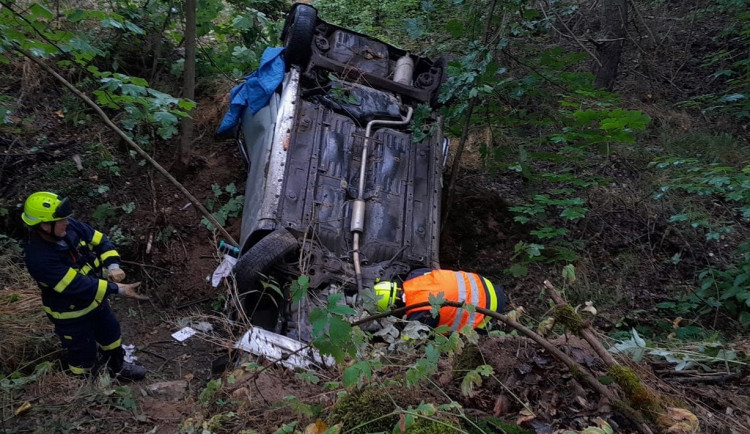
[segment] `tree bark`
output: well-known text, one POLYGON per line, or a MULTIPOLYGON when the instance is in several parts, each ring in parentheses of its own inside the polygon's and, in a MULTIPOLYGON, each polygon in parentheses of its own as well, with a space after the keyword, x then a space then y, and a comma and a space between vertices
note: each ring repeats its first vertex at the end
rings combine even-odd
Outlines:
MULTIPOLYGON (((183 76, 184 80, 183 85, 183 98, 194 100, 195 96, 195 64, 196 42, 196 0, 185 0, 184 4, 185 20, 185 58, 183 76)), ((192 148, 193 134, 193 121, 192 117, 188 116, 182 119, 181 124, 181 139, 179 153, 179 162, 182 167, 187 167, 189 161, 192 148)))
POLYGON ((618 69, 621 59, 625 37, 626 36, 625 27, 627 20, 627 0, 602 0, 600 8, 601 38, 596 42, 597 54, 601 64, 594 64, 594 73, 595 75, 594 86, 601 89, 612 91, 616 83, 618 69))

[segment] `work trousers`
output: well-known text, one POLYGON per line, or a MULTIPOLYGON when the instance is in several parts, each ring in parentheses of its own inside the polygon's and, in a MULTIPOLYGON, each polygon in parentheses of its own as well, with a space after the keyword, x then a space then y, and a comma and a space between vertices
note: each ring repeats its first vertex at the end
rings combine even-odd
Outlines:
POLYGON ((122 369, 124 354, 121 344, 121 331, 120 326, 106 299, 97 309, 78 319, 63 321, 55 321, 55 332, 61 340, 62 346, 67 351, 67 360, 71 373, 82 375, 91 373, 98 368, 98 351, 103 355, 101 365, 108 364, 111 371, 118 372, 122 369))

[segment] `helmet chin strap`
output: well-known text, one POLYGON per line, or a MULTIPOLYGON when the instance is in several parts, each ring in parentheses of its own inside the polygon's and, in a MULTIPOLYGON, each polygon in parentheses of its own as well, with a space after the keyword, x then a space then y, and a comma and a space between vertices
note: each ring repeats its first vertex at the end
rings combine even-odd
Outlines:
POLYGON ((51 224, 50 231, 48 232, 42 229, 41 225, 40 225, 36 227, 38 231, 39 231, 43 234, 52 238, 57 241, 61 241, 65 238, 56 235, 56 227, 57 223, 61 220, 56 220, 52 222, 50 222, 51 224))

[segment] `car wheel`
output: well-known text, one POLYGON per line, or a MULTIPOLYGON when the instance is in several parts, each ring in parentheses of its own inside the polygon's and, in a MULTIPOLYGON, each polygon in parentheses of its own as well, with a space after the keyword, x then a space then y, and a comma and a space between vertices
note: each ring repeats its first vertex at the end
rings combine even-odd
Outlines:
POLYGON ((268 234, 254 245, 244 254, 239 259, 234 267, 235 278, 240 292, 245 292, 252 288, 253 284, 259 281, 262 273, 266 272, 272 265, 288 253, 294 250, 298 245, 296 238, 288 231, 282 227, 268 234))
POLYGON ((441 57, 436 60, 431 69, 431 72, 435 71, 434 72, 438 78, 439 84, 434 90, 430 98, 430 105, 436 108, 441 106, 442 104, 439 103, 439 95, 441 91, 442 86, 447 80, 447 75, 445 72, 446 61, 445 57, 441 57))
POLYGON ((258 326, 270 331, 274 331, 276 327, 281 299, 280 295, 272 291, 265 291, 260 284, 261 273, 267 273, 272 265, 297 248, 298 244, 294 236, 283 227, 265 236, 240 257, 234 268, 235 278, 239 292, 245 294, 241 302, 245 313, 250 319, 251 324, 258 326))
POLYGON ((285 51, 284 58, 288 65, 295 65, 304 68, 307 64, 310 58, 312 51, 312 45, 315 27, 317 19, 317 12, 313 7, 303 4, 299 4, 292 10, 287 18, 282 32, 281 37, 284 42, 285 51))

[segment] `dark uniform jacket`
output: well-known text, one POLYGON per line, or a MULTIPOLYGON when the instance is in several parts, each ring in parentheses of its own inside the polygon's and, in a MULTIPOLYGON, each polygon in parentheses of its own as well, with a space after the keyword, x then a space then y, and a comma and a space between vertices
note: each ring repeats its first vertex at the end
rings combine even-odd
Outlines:
POLYGON ((43 309, 54 323, 71 321, 82 317, 98 308, 108 294, 117 294, 119 287, 115 284, 101 278, 101 269, 113 263, 119 263, 119 255, 110 241, 105 235, 86 224, 68 217, 67 233, 63 240, 53 243, 43 240, 33 231, 29 242, 25 248, 25 260, 29 272, 41 289, 43 309))

